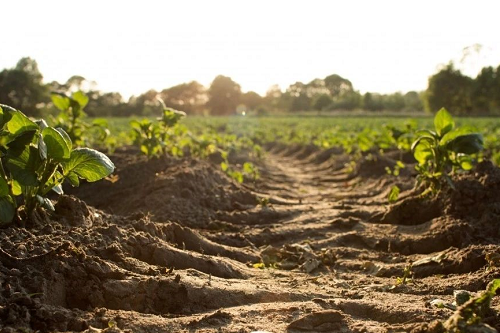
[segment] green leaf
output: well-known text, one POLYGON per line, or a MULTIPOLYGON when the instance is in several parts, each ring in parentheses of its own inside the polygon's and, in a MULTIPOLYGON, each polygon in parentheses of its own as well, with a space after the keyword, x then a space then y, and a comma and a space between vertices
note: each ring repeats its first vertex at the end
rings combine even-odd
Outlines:
POLYGON ((78 187, 80 183, 79 179, 77 174, 73 172, 71 172, 66 176, 69 181, 73 187, 78 187))
POLYGON ((26 186, 37 186, 38 184, 37 174, 36 172, 41 164, 41 159, 37 148, 31 146, 27 146, 24 150, 15 154, 10 154, 13 153, 9 151, 6 164, 7 167, 11 173, 12 177, 21 185, 26 186))
POLYGON ((62 111, 65 111, 70 108, 71 102, 70 98, 69 98, 63 94, 55 93, 54 92, 51 96, 52 101, 53 103, 56 107, 57 108, 62 111))
POLYGON ((11 119, 12 115, 12 113, 16 111, 15 109, 9 106, 2 104, 0 104, 0 129, 11 119))
POLYGON ((67 138, 65 139, 63 135, 57 130, 51 127, 46 127, 42 132, 43 140, 46 144, 47 148, 48 157, 60 161, 70 158, 71 148, 68 144, 67 138))
POLYGON ((62 136, 66 143, 66 144, 71 152, 72 149, 72 141, 70 137, 66 131, 62 128, 59 127, 55 129, 62 135, 62 136))
POLYGON ((443 108, 437 112, 434 119, 434 123, 437 134, 441 137, 443 136, 454 128, 455 124, 452 117, 445 108, 443 108))
POLYGON ((470 170, 472 169, 474 165, 472 157, 468 156, 470 155, 462 154, 458 154, 457 159, 457 161, 462 169, 465 170, 470 170))
POLYGON ((79 177, 91 182, 99 180, 111 174, 114 170, 114 165, 108 157, 102 153, 89 148, 79 148, 72 151, 70 159, 67 161, 63 162, 63 167, 64 173, 67 177, 71 173, 75 174, 79 177))
POLYGON ((13 203, 12 198, 9 196, 2 196, 4 197, 0 197, 0 223, 3 224, 10 223, 13 219, 15 215, 15 207, 13 203))
POLYGON ((43 138, 41 134, 39 134, 38 147, 39 152, 41 160, 46 160, 47 158, 47 146, 45 142, 44 143, 43 138))
POLYGON ((0 177, 0 197, 6 196, 10 194, 9 187, 7 181, 2 177, 0 177))
POLYGON ((440 147, 441 146, 445 146, 451 141, 457 137, 462 135, 471 134, 476 132, 476 129, 470 126, 465 126, 453 130, 444 135, 439 142, 440 147))
POLYGON ((427 161, 432 159, 433 155, 431 145, 428 141, 421 141, 414 147, 412 147, 413 153, 415 158, 418 162, 421 165, 425 164, 427 161))
POLYGON ((88 103, 89 99, 82 91, 78 91, 72 94, 72 99, 76 101, 79 104, 80 108, 81 109, 85 108, 85 107, 88 103))
POLYGON ((39 129, 38 125, 32 121, 20 111, 13 111, 11 120, 7 124, 7 130, 12 134, 16 136, 28 131, 34 131, 39 129))
POLYGON ((22 194, 22 188, 18 181, 17 182, 14 178, 11 183, 12 193, 14 196, 18 196, 22 194))
POLYGON ((484 141, 482 135, 477 133, 473 133, 471 134, 461 135, 448 142, 446 148, 457 153, 469 154, 473 154, 477 153, 482 150, 484 145, 484 141))
POLYGON ((393 185, 389 193, 388 198, 389 203, 395 203, 398 199, 400 193, 400 189, 397 185, 393 185))

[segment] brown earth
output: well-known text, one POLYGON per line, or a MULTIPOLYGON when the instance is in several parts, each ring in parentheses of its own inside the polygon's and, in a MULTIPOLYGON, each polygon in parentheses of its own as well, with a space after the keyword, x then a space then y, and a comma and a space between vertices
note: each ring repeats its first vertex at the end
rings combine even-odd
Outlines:
MULTIPOLYGON (((83 185, 57 201, 55 214, 39 213, 36 220, 23 227, 13 226, 0 230, 0 332, 50 332, 55 331, 122 332, 430 332, 437 321, 447 319, 454 311, 430 305, 436 298, 452 303, 454 290, 482 291, 491 279, 500 277, 499 262, 488 262, 485 256, 500 258, 500 170, 488 162, 481 163, 471 174, 455 176, 456 191, 447 190, 434 199, 423 200, 412 190, 414 179, 411 164, 397 177, 387 175, 386 167, 393 168, 397 159, 410 163, 411 159, 396 152, 367 154, 349 175, 344 168, 349 159, 337 150, 320 151, 312 147, 269 146, 266 157, 258 162, 262 178, 254 184, 237 184, 221 172, 217 164, 188 158, 180 159, 165 158, 148 161, 134 151, 123 149, 111 157, 117 166, 115 176, 106 181, 83 185), (395 183, 402 189, 399 203, 387 205, 388 190, 395 183), (396 286, 396 280, 412 262, 412 279, 396 286), (269 204, 256 204, 263 198, 269 198, 269 204)), ((493 310, 485 322, 500 330, 500 299, 493 299, 493 310)))

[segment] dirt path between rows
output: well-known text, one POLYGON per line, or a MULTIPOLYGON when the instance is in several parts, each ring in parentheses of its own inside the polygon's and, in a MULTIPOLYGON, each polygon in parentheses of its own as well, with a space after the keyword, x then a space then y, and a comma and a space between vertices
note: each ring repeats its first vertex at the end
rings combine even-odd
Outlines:
MULTIPOLYGON (((179 161, 168 158, 150 161, 126 151, 115 153, 113 160, 117 166, 116 177, 110 181, 85 185, 59 200, 55 215, 40 215, 36 225, 0 229, 0 282, 3 288, 0 300, 0 332, 28 331, 147 332, 424 332, 432 330, 432 322, 448 318, 454 311, 430 305, 436 298, 452 304, 455 290, 481 291, 491 279, 499 276, 499 269, 487 264, 486 255, 500 253, 500 228, 495 225, 500 217, 500 172, 490 164, 479 167, 474 174, 457 179, 457 191, 434 200, 416 200, 412 191, 414 179, 411 166, 397 178, 386 174, 385 167, 393 167, 399 156, 389 154, 366 156, 351 173, 346 172, 347 157, 336 151, 274 145, 263 160, 258 162, 262 177, 254 184, 240 185, 227 178, 215 164, 186 158, 179 161), (387 204, 388 190, 395 183, 402 189, 400 202, 392 207, 387 204), (405 283, 396 283, 411 262, 413 266, 405 283)), ((500 330, 498 318, 493 314, 486 322, 500 330)), ((500 310, 500 301, 494 298, 493 309, 500 310)))

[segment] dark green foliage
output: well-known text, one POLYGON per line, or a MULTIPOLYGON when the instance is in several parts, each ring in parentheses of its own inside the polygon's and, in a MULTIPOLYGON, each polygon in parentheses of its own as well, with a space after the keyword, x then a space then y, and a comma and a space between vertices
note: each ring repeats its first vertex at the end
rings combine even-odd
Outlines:
MULTIPOLYGON (((5 105, 0 105, 0 224, 10 223, 18 213, 24 218, 29 218, 34 210, 39 206, 54 210, 51 201, 45 197, 52 190, 59 194, 63 194, 61 185, 67 178, 73 186, 79 186, 79 179, 84 179, 90 182, 100 180, 113 172, 114 166, 107 156, 97 151, 87 148, 73 148, 73 143, 69 135, 61 128, 49 127, 45 121, 41 120, 37 122, 32 121, 21 112, 5 105), (18 197, 22 199, 23 205, 17 207, 18 197)), ((61 104, 66 101, 60 99, 61 104)))
POLYGON ((472 155, 479 153, 483 148, 483 138, 481 134, 475 133, 469 127, 455 128, 455 123, 451 115, 443 108, 435 115, 434 122, 435 131, 428 130, 424 130, 417 132, 417 138, 413 143, 411 148, 415 158, 418 162, 416 169, 419 173, 417 178, 418 184, 422 183, 427 187, 427 191, 435 193, 446 183, 453 188, 454 186, 449 174, 459 170, 470 170, 473 166, 474 159, 472 155))
POLYGON ((448 66, 429 78, 428 88, 426 92, 426 97, 429 110, 435 110, 444 107, 447 109, 453 110, 455 114, 465 115, 470 114, 472 110, 471 93, 473 85, 473 79, 463 75, 459 70, 455 70, 452 64, 449 64, 448 66))

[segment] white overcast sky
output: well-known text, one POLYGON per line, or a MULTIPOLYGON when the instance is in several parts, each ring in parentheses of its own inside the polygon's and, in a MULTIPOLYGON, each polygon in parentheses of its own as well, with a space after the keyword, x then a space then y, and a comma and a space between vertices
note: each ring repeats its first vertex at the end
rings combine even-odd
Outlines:
POLYGON ((91 0, 83 1, 28 1, 18 0, 0 2, 1 23, 0 38, 2 50, 0 54, 0 69, 13 67, 21 57, 28 56, 36 59, 46 82, 54 80, 64 82, 73 74, 97 81, 99 90, 119 91, 126 97, 152 89, 162 89, 194 79, 207 86, 219 74, 229 76, 241 85, 243 91, 253 90, 263 95, 272 84, 279 84, 282 89, 297 81, 306 82, 335 73, 351 80, 356 90, 386 93, 398 91, 425 90, 429 76, 436 72, 438 66, 461 58, 463 48, 478 43, 483 45, 482 52, 468 57, 462 67, 468 75, 475 75, 482 65, 500 66, 500 2, 496 0, 370 1, 351 0, 339 1, 216 0, 134 1, 91 0))

